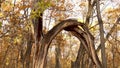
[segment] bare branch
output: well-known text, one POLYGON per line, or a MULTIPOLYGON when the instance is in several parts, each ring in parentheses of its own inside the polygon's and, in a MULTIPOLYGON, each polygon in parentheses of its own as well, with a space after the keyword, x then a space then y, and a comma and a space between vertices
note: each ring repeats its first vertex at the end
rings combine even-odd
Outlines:
POLYGON ((94 0, 92 4, 91 5, 91 0, 88 0, 88 10, 85 23, 86 23, 87 27, 89 24, 90 18, 92 14, 94 5, 95 5, 96 0, 94 0))
MULTIPOLYGON (((111 29, 106 36, 105 41, 106 42, 109 38, 115 29, 117 25, 118 23, 119 25, 120 18, 120 16, 116 21, 112 28, 111 29)), ((99 52, 101 48, 101 44, 100 43, 96 51, 99 52)))

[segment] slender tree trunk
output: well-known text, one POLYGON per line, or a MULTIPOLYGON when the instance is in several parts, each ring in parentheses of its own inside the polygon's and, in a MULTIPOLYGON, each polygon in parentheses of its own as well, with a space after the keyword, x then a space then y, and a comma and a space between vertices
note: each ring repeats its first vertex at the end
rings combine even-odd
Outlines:
POLYGON ((30 60, 31 56, 30 57, 31 53, 32 47, 33 40, 32 42, 33 38, 31 32, 29 36, 28 34, 29 37, 27 43, 27 49, 24 57, 25 59, 24 58, 26 66, 25 68, 32 68, 30 66, 31 58, 30 60))
POLYGON ((57 48, 55 49, 56 51, 56 55, 55 53, 56 59, 56 61, 55 68, 61 68, 60 65, 60 49, 59 45, 55 47, 57 48))
POLYGON ((82 56, 84 55, 85 51, 85 49, 83 45, 82 46, 82 42, 79 48, 77 57, 75 61, 73 62, 72 60, 71 67, 72 68, 80 68, 80 61, 82 61, 82 56))
MULTIPOLYGON (((118 17, 118 18, 113 26, 106 36, 105 43, 111 35, 115 29, 117 25, 118 23, 119 25, 120 17, 118 17)), ((96 51, 97 51, 98 53, 101 48, 101 43, 100 43, 96 51)))
POLYGON ((101 45, 101 52, 102 62, 103 68, 107 68, 107 61, 105 51, 105 45, 104 32, 103 22, 101 17, 100 10, 100 5, 99 0, 97 0, 96 4, 97 16, 99 24, 100 37, 101 45))

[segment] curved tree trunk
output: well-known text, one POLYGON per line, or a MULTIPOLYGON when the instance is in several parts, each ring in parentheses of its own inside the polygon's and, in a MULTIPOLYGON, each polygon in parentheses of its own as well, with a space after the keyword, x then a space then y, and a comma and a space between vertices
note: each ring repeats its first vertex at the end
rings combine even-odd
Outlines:
POLYGON ((86 50, 91 58, 98 68, 101 68, 101 64, 96 53, 95 52, 94 44, 93 41, 94 43, 93 37, 88 30, 85 25, 81 23, 76 21, 76 20, 69 19, 67 20, 61 21, 59 24, 54 27, 45 35, 44 36, 42 40, 41 39, 40 48, 39 46, 38 51, 36 55, 34 56, 36 56, 35 63, 35 67, 33 68, 46 68, 44 66, 46 59, 46 58, 48 51, 49 46, 51 42, 54 38, 60 31, 64 29, 71 32, 77 37, 79 38, 81 42, 84 46, 86 49, 86 50), (78 26, 78 25, 82 27, 84 30, 84 31, 79 28, 76 26, 78 26), (78 28, 75 28, 73 27, 77 27, 78 28), (70 29, 72 28, 74 28, 74 29, 70 29))
POLYGON ((95 51, 95 48, 94 48, 94 39, 93 36, 90 34, 90 32, 88 31, 87 27, 84 26, 82 26, 84 30, 84 31, 81 30, 79 28, 74 28, 75 31, 72 32, 76 37, 79 38, 81 42, 84 46, 85 47, 89 57, 92 59, 92 61, 95 63, 96 66, 97 66, 97 68, 102 68, 102 66, 100 62, 99 59, 95 51), (84 31, 86 31, 84 32, 84 31))
POLYGON ((37 51, 38 51, 36 55, 35 54, 36 57, 35 62, 35 66, 34 64, 35 68, 44 68, 44 64, 46 60, 47 52, 50 44, 52 40, 53 38, 54 40, 54 38, 60 31, 69 26, 69 27, 72 26, 76 26, 81 24, 76 22, 78 21, 74 20, 68 19, 70 20, 66 20, 62 21, 52 29, 45 35, 44 36, 40 43, 40 46, 37 51))

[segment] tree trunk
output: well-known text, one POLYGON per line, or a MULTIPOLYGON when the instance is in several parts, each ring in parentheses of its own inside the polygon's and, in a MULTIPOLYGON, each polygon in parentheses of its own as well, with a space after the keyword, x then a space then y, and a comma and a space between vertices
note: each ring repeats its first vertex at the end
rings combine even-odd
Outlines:
POLYGON ((80 65, 81 67, 80 62, 81 60, 82 62, 82 56, 84 55, 85 51, 85 49, 83 45, 82 46, 82 42, 79 48, 77 57, 75 61, 73 62, 72 60, 71 67, 72 68, 81 68, 80 65))
POLYGON ((40 46, 37 50, 37 52, 35 56, 35 57, 34 61, 35 60, 34 64, 34 68, 45 68, 44 63, 45 65, 46 58, 48 51, 49 46, 52 40, 60 31, 69 26, 76 26, 80 24, 79 22, 78 24, 76 20, 72 20, 70 19, 68 20, 62 21, 52 29, 49 31, 48 32, 46 35, 44 35, 43 39, 41 41, 39 46, 40 46))
POLYGON ((33 20, 34 32, 35 44, 33 52, 33 68, 35 68, 36 58, 37 55, 39 51, 39 49, 41 46, 41 39, 43 38, 42 27, 42 22, 43 24, 42 19, 42 13, 39 15, 41 16, 34 19, 33 20))
POLYGON ((28 34, 29 37, 27 43, 27 49, 24 57, 25 59, 24 58, 26 67, 24 68, 31 68, 30 64, 31 60, 30 57, 31 59, 31 54, 32 46, 33 40, 32 42, 33 38, 31 33, 29 36, 28 34))
POLYGON ((107 61, 105 51, 105 45, 104 32, 103 22, 101 18, 100 9, 100 5, 99 0, 97 0, 96 5, 97 12, 97 16, 99 24, 100 37, 101 47, 101 52, 102 62, 103 68, 107 68, 107 61))
POLYGON ((56 53, 55 55, 56 57, 56 61, 55 68, 60 68, 60 49, 59 45, 55 47, 57 48, 55 49, 56 53))
POLYGON ((49 46, 51 42, 54 38, 60 31, 64 29, 73 33, 73 35, 74 35, 78 38, 79 38, 83 45, 86 49, 86 50, 91 58, 98 68, 101 68, 101 64, 95 51, 94 44, 93 40, 94 42, 94 40, 92 36, 88 30, 83 23, 78 22, 75 20, 70 19, 62 21, 54 27, 49 31, 48 32, 48 33, 44 35, 43 39, 40 41, 40 45, 39 46, 41 47, 39 47, 35 56, 35 58, 34 67, 32 68, 45 68, 44 63, 45 65, 46 57, 48 52, 49 46), (79 28, 73 29, 70 28, 78 27, 78 25, 82 27, 85 31, 85 32, 79 28))

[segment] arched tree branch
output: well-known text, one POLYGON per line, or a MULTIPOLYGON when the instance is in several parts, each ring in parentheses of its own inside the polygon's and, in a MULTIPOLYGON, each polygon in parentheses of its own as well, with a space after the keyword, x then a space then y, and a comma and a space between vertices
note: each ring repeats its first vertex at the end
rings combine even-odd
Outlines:
POLYGON ((99 68, 101 67, 101 65, 97 55, 95 52, 94 44, 93 41, 94 41, 92 36, 85 26, 85 24, 78 22, 75 20, 70 19, 62 21, 54 27, 49 31, 48 32, 48 33, 44 35, 43 39, 41 41, 40 46, 38 51, 39 51, 37 55, 36 56, 36 62, 38 63, 35 64, 35 68, 45 68, 44 65, 48 51, 49 46, 51 42, 58 33, 64 29, 68 31, 74 32, 74 33, 77 38, 78 36, 81 42, 82 40, 82 42, 85 47, 88 53, 90 50, 91 55, 90 55, 92 58, 94 62, 97 66, 99 68), (83 31, 77 27, 80 26, 85 30, 87 31, 83 31), (73 28, 75 29, 70 29, 73 28), (88 48, 89 47, 91 48, 88 48))

